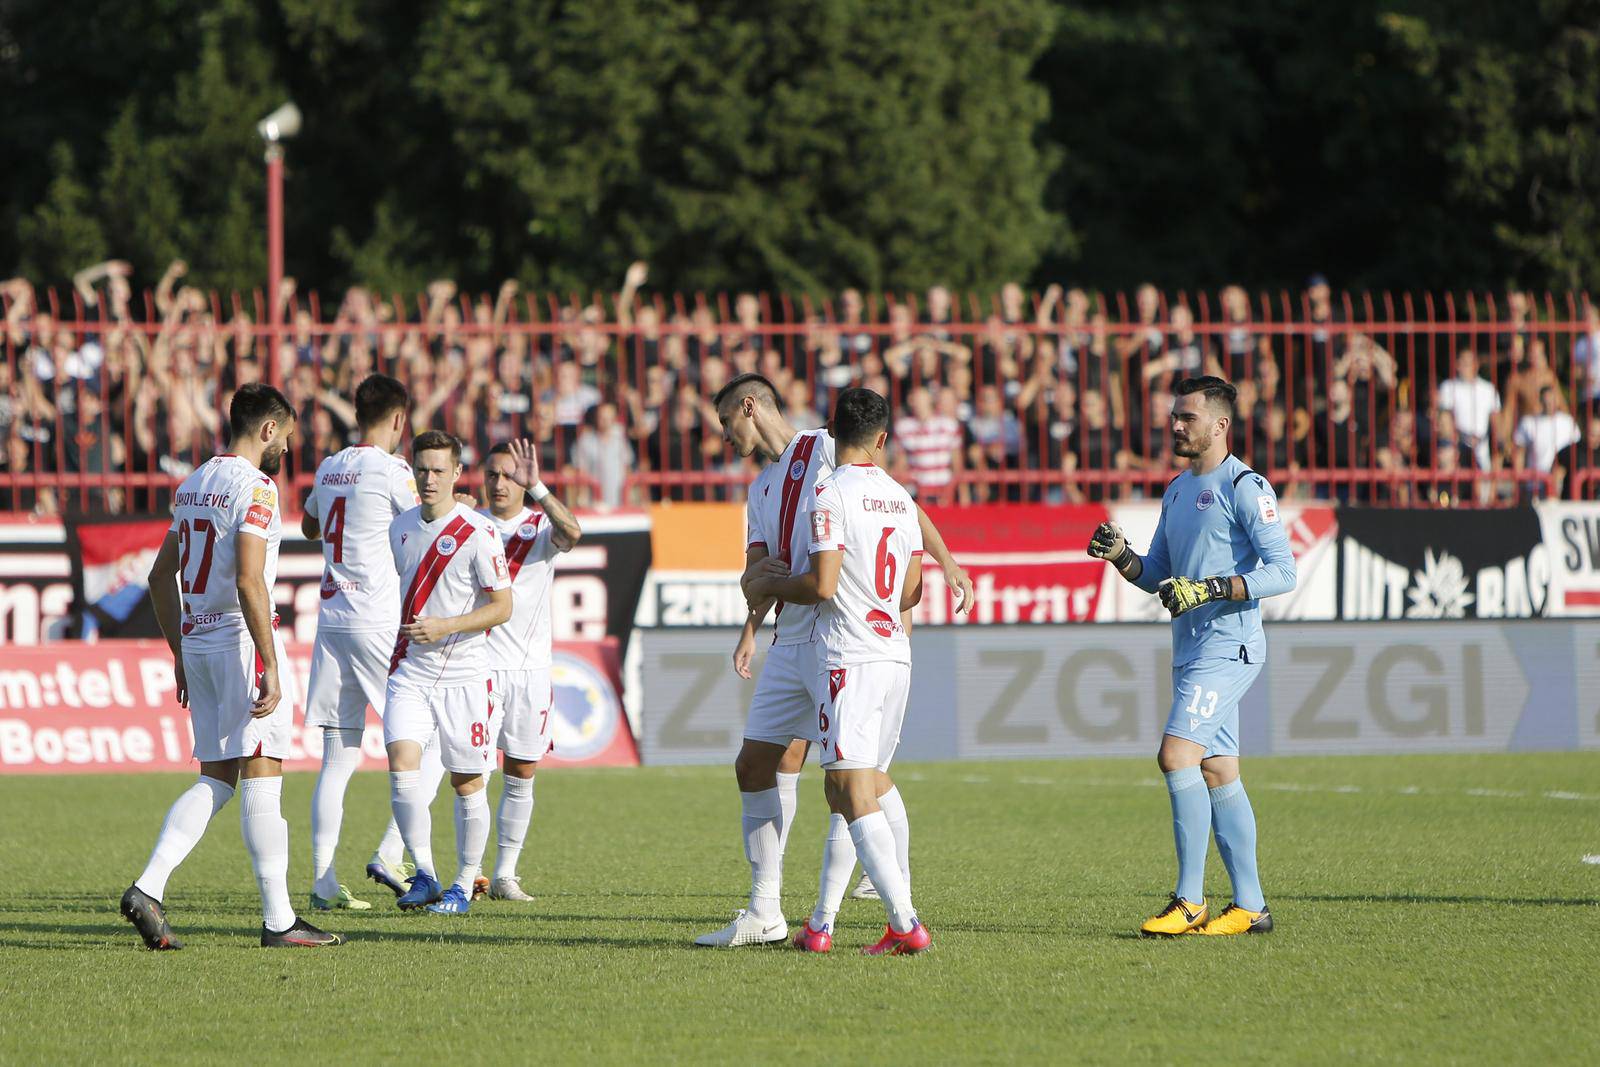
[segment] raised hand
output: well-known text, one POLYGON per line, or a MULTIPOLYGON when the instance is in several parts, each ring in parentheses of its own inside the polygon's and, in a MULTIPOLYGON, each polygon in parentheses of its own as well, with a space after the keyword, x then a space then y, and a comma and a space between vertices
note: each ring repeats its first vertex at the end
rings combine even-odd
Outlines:
POLYGON ((509 444, 510 452, 514 465, 512 476, 513 481, 526 488, 530 488, 541 482, 541 476, 536 447, 529 439, 514 439, 509 444))

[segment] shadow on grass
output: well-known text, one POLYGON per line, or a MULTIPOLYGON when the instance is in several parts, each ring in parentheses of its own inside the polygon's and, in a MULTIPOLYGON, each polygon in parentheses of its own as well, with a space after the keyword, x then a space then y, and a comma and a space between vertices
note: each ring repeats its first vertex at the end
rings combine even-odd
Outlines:
POLYGON ((1475 895, 1412 894, 1408 893, 1372 894, 1351 893, 1347 894, 1274 894, 1271 899, 1318 903, 1432 904, 1445 904, 1548 907, 1600 907, 1600 898, 1508 897, 1475 895))

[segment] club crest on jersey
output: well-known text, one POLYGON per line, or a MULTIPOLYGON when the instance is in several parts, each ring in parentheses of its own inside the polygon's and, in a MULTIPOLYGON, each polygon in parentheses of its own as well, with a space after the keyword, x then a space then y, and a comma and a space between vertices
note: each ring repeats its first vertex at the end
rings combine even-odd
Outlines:
POLYGON ((1196 500, 1196 506, 1197 510, 1204 511, 1211 507, 1215 501, 1215 493, 1208 488, 1201 491, 1196 500))
POLYGON ((517 535, 520 540, 532 540, 536 537, 537 531, 535 524, 531 523, 524 523, 518 528, 517 535))
POLYGON ((806 466, 804 462, 796 458, 792 463, 789 472, 790 479, 797 480, 801 478, 805 472, 806 466))
POLYGON ((438 554, 442 556, 449 556, 453 554, 457 547, 457 540, 452 536, 446 535, 439 538, 436 544, 438 554))

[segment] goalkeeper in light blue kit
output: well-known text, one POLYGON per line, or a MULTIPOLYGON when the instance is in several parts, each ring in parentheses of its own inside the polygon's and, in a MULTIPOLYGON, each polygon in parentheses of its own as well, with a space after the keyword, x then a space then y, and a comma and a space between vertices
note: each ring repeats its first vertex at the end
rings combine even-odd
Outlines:
POLYGON ((1176 388, 1172 419, 1175 454, 1190 466, 1168 485, 1148 555, 1134 553, 1116 523, 1101 523, 1090 544, 1089 555, 1110 561, 1126 580, 1158 596, 1173 618, 1173 701, 1157 758, 1169 788, 1178 861, 1177 886, 1167 907, 1140 927, 1145 935, 1268 933, 1273 928, 1257 873, 1255 817, 1239 776, 1238 704, 1261 672, 1266 650, 1258 600, 1293 590, 1296 580, 1295 563, 1272 486, 1229 452, 1228 441, 1236 400, 1235 388, 1216 376, 1185 379, 1176 388), (1212 831, 1233 885, 1233 902, 1219 914, 1211 916, 1204 895, 1204 863, 1212 831))

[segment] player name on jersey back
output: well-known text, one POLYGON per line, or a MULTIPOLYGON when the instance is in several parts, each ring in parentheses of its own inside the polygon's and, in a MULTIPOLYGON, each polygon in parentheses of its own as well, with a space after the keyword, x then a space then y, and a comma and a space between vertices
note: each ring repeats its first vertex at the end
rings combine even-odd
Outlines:
POLYGON ((319 465, 305 510, 320 523, 324 565, 318 627, 344 631, 371 631, 394 630, 400 615, 400 588, 387 532, 395 518, 418 503, 412 472, 405 460, 372 446, 352 446, 330 456, 319 465))
MULTIPOLYGON (((450 618, 467 614, 486 602, 488 592, 510 587, 510 576, 499 532, 492 522, 458 502, 449 512, 431 522, 424 521, 421 508, 413 508, 396 518, 388 534, 403 590, 401 624, 410 623, 419 617, 450 618)), ((426 687, 451 687, 485 682, 489 674, 486 633, 479 633, 454 634, 436 642, 415 642, 397 634, 390 666, 390 675, 426 687)))
POLYGON ((841 551, 844 555, 835 597, 821 606, 819 617, 822 662, 831 668, 876 661, 910 662, 910 643, 900 619, 900 603, 910 563, 924 551, 916 507, 907 492, 886 472, 872 464, 854 464, 838 468, 816 487, 807 552, 841 551))
MULTIPOLYGON (((823 429, 798 433, 778 460, 768 466, 753 484, 747 504, 748 545, 763 544, 768 554, 790 564, 792 574, 803 574, 809 570, 810 517, 817 484, 834 471, 835 453, 833 437, 823 429)), ((816 635, 817 608, 813 605, 778 604, 775 643, 783 645, 813 641, 816 635)))
POLYGON ((187 650, 204 651, 235 647, 242 640, 249 640, 238 596, 238 536, 261 537, 266 543, 263 575, 269 595, 275 581, 281 536, 281 521, 277 488, 272 479, 247 460, 235 455, 220 455, 205 462, 182 482, 174 497, 171 531, 178 536, 183 645, 187 650))
POLYGON ((510 621, 489 631, 487 648, 489 667, 495 670, 529 670, 550 668, 552 661, 552 637, 550 603, 555 557, 558 553, 553 538, 553 525, 546 514, 525 508, 516 515, 504 520, 496 518, 485 509, 478 512, 495 527, 502 541, 513 594, 513 611, 510 621))

